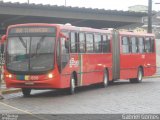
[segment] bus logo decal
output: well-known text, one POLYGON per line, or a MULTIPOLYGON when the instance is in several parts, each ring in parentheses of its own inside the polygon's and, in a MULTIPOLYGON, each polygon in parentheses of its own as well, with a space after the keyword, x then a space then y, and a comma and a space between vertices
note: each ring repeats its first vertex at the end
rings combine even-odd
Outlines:
POLYGON ((71 58, 69 64, 70 68, 74 67, 78 67, 79 65, 79 60, 75 60, 74 58, 71 58))

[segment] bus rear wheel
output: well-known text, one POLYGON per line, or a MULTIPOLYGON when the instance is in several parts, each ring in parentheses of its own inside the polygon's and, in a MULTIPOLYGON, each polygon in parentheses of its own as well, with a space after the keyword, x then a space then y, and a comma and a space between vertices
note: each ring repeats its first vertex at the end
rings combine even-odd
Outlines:
POLYGON ((30 96, 31 90, 30 88, 22 88, 22 92, 24 97, 26 97, 30 96))
POLYGON ((71 77, 70 83, 69 94, 71 94, 71 95, 75 93, 75 86, 76 88, 75 79, 73 75, 71 77))
POLYGON ((109 76, 107 70, 104 70, 103 83, 104 84, 102 84, 105 89, 108 85, 109 83, 109 76))
POLYGON ((130 82, 133 83, 141 83, 142 81, 143 76, 143 72, 142 68, 140 68, 138 69, 137 78, 134 78, 130 79, 130 82))

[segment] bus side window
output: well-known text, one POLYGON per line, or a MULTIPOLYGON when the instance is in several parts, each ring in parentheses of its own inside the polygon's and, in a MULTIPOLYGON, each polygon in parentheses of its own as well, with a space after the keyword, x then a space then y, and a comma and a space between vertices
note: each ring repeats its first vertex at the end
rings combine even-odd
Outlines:
POLYGON ((138 47, 139 53, 144 53, 144 38, 142 37, 138 37, 138 47))
POLYGON ((101 53, 102 51, 102 46, 101 35, 97 34, 94 35, 94 39, 95 51, 97 53, 101 53))
POLYGON ((154 45, 155 41, 155 40, 152 36, 151 38, 151 52, 155 52, 155 46, 154 48, 155 44, 154 45))
POLYGON ((131 48, 131 53, 137 53, 138 51, 137 41, 136 37, 132 37, 130 38, 131 48))
POLYGON ((110 38, 106 35, 102 35, 102 47, 103 53, 109 53, 110 51, 110 39, 107 38, 110 38))
POLYGON ((93 44, 93 34, 86 34, 86 51, 89 53, 93 53, 93 47, 94 49, 93 44))
POLYGON ((76 33, 75 32, 71 32, 70 37, 70 52, 72 53, 76 53, 77 51, 77 50, 76 47, 77 49, 76 43, 77 45, 76 33))
MULTIPOLYGON (((65 38, 61 38, 60 43, 61 41, 61 70, 66 66, 69 60, 69 49, 65 47, 65 41, 66 39, 65 38)), ((69 32, 65 32, 67 31, 64 32, 62 33, 68 37, 69 37, 69 32)))
POLYGON ((84 33, 79 33, 79 52, 81 53, 85 53, 86 50, 85 37, 84 33))
POLYGON ((149 53, 150 51, 151 53, 151 38, 147 37, 145 40, 145 52, 149 53))
POLYGON ((122 37, 122 47, 123 53, 129 53, 129 38, 127 37, 122 37))

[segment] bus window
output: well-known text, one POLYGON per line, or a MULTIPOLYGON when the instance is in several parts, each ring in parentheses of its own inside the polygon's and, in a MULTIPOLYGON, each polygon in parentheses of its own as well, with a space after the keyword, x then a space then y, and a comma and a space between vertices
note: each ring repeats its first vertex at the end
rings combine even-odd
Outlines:
POLYGON ((147 37, 145 40, 145 52, 148 52, 146 53, 151 52, 151 38, 147 37))
POLYGON ((85 38, 84 33, 79 33, 79 51, 80 53, 84 53, 86 49, 85 42, 85 38))
POLYGON ((154 52, 154 40, 155 42, 154 38, 151 38, 151 52, 154 52))
POLYGON ((95 44, 94 42, 95 48, 95 52, 97 53, 101 53, 102 52, 102 48, 101 35, 95 34, 94 36, 94 40, 95 44))
POLYGON ((122 45, 123 53, 129 53, 129 41, 128 37, 122 37, 122 45))
POLYGON ((136 37, 132 37, 130 38, 131 48, 131 52, 133 53, 137 53, 138 52, 137 49, 137 41, 136 37))
POLYGON ((86 49, 88 50, 85 50, 89 53, 92 53, 93 51, 93 35, 91 34, 86 34, 86 49))
POLYGON ((76 53, 77 52, 76 49, 76 33, 75 32, 71 32, 70 39, 70 52, 72 53, 76 53))
POLYGON ((108 39, 108 36, 104 35, 102 35, 103 40, 102 45, 103 54, 104 53, 109 53, 110 51, 110 39, 108 39))
POLYGON ((57 63, 59 71, 61 71, 61 59, 60 46, 60 41, 61 40, 57 41, 57 63))
POLYGON ((138 40, 138 47, 139 53, 144 53, 144 38, 143 37, 139 37, 138 40))
POLYGON ((65 46, 65 38, 61 38, 61 63, 62 61, 61 65, 61 69, 63 69, 67 64, 69 60, 69 51, 65 46))

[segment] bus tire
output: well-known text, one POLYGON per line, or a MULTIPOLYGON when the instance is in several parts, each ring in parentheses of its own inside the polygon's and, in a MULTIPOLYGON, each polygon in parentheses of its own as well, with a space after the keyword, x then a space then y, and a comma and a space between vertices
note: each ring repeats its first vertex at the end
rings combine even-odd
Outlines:
POLYGON ((73 74, 71 77, 70 83, 69 94, 71 95, 75 93, 75 89, 76 85, 75 82, 76 82, 73 74))
POLYGON ((26 97, 30 96, 31 90, 30 88, 22 88, 22 92, 24 97, 26 97))
POLYGON ((102 84, 105 89, 108 85, 109 83, 109 76, 107 70, 104 70, 103 83, 102 84))
POLYGON ((143 71, 141 67, 138 69, 137 78, 134 78, 130 79, 130 82, 133 83, 141 83, 142 81, 143 75, 143 71))

